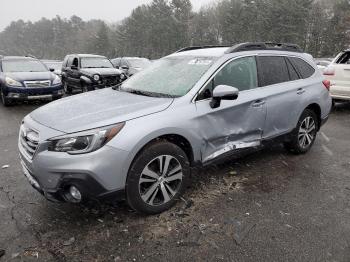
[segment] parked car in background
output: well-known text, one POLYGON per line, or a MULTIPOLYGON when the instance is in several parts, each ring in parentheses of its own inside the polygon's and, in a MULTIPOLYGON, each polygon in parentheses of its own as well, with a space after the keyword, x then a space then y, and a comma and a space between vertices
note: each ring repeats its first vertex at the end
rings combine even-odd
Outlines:
POLYGON ((51 72, 53 72, 57 75, 61 77, 62 75, 62 63, 64 62, 57 60, 42 60, 43 63, 48 67, 51 72))
POLYGON ((316 61, 315 62, 317 66, 321 71, 322 73, 323 71, 326 67, 328 67, 332 61, 332 59, 326 58, 318 58, 314 60, 316 61))
POLYGON ((120 58, 116 58, 111 60, 115 67, 121 69, 129 77, 149 67, 152 63, 149 59, 145 58, 133 57, 122 57, 120 58))
POLYGON ((228 157, 258 148, 267 142, 283 143, 287 149, 297 154, 304 154, 310 150, 321 127, 328 118, 331 107, 328 82, 318 70, 311 55, 305 54, 296 45, 286 44, 245 43, 231 47, 193 47, 185 48, 154 63, 148 68, 125 81, 119 88, 111 88, 72 97, 41 107, 25 117, 20 130, 19 147, 24 172, 33 186, 50 200, 79 203, 85 199, 124 196, 131 207, 140 213, 155 214, 170 208, 180 198, 189 182, 191 167, 206 166, 228 157))
POLYGON ((70 93, 75 89, 81 90, 82 92, 86 92, 107 87, 115 86, 125 79, 125 76, 121 70, 115 68, 109 59, 103 56, 98 55, 82 54, 72 54, 66 56, 63 62, 62 67, 62 80, 65 92, 70 93))
POLYGON ((330 80, 331 84, 330 92, 332 97, 334 101, 341 100, 350 101, 350 49, 342 52, 338 55, 336 57, 328 67, 324 70, 324 74, 327 79, 330 80))
POLYGON ((9 56, 0 56, 0 94, 3 105, 8 106, 14 101, 32 100, 51 99, 58 99, 62 97, 64 93, 60 77, 49 71, 47 67, 39 60, 31 57, 9 56))

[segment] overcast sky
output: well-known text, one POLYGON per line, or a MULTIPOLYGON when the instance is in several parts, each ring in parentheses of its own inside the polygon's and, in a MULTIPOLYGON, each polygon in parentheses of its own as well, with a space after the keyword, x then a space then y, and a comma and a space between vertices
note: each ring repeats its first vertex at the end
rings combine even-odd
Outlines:
MULTIPOLYGON (((53 0, 0 0, 1 11, 0 20, 0 32, 12 21, 20 19, 26 20, 36 21, 43 17, 52 18, 58 15, 65 18, 68 18, 74 14, 86 20, 93 19, 102 19, 108 22, 116 22, 128 16, 134 8, 141 4, 149 3, 153 0, 53 0)), ((213 1, 214 0, 191 0, 196 11, 202 6, 213 1)))

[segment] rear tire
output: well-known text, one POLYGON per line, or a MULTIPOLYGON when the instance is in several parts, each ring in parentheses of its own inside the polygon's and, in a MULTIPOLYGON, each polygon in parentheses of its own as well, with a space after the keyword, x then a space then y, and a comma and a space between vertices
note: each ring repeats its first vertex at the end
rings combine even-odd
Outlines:
POLYGON ((314 111, 310 110, 311 109, 306 109, 302 114, 299 120, 296 129, 290 134, 289 141, 284 143, 285 148, 289 151, 295 154, 304 154, 310 150, 314 143, 316 138, 319 126, 318 119, 314 111))
POLYGON ((181 148, 174 144, 164 141, 158 141, 149 145, 145 148, 137 155, 132 164, 129 171, 127 180, 126 189, 127 201, 131 208, 140 213, 147 214, 158 214, 171 208, 182 195, 186 189, 190 176, 190 166, 188 158, 186 154, 181 148))

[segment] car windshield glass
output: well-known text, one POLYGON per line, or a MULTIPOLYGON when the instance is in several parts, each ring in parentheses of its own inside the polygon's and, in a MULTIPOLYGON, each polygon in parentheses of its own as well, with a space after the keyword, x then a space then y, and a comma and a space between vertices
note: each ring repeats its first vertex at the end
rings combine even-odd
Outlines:
POLYGON ((82 58, 81 61, 81 67, 84 68, 113 68, 113 66, 111 62, 107 58, 91 57, 92 58, 88 57, 90 58, 82 58))
POLYGON ((146 67, 150 66, 151 62, 147 59, 129 59, 128 62, 130 63, 131 67, 138 68, 148 68, 146 67))
POLYGON ((49 63, 45 63, 48 68, 56 70, 61 70, 62 66, 62 63, 56 62, 58 63, 53 62, 51 63, 47 62, 49 63))
POLYGON ((44 72, 48 71, 48 70, 44 64, 39 61, 35 60, 23 60, 17 59, 19 60, 6 60, 2 62, 2 66, 3 72, 44 72))
POLYGON ((151 96, 179 97, 184 95, 193 88, 193 87, 201 77, 210 67, 213 63, 215 58, 211 57, 197 57, 184 56, 180 57, 172 57, 164 58, 152 64, 146 69, 142 71, 123 83, 121 87, 122 91, 136 92, 150 95, 151 96))

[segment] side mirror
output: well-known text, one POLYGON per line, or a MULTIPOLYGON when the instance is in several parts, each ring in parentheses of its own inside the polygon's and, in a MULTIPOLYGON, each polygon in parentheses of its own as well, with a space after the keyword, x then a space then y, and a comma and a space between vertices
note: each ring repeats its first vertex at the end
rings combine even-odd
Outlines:
POLYGON ((225 85, 219 85, 214 88, 213 93, 212 99, 210 103, 211 108, 216 108, 220 107, 221 101, 222 100, 235 100, 237 99, 239 94, 239 90, 236 88, 231 86, 225 85))
POLYGON ((54 72, 56 70, 53 68, 49 68, 50 73, 51 72, 54 72))
POLYGON ((129 67, 127 66, 122 66, 121 69, 125 70, 129 70, 129 67))

